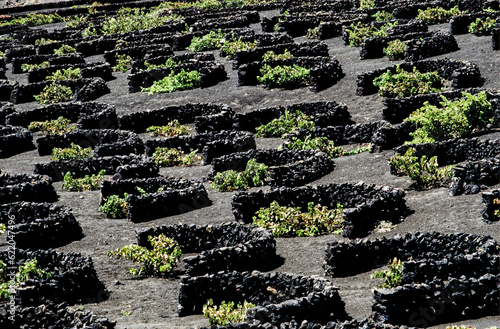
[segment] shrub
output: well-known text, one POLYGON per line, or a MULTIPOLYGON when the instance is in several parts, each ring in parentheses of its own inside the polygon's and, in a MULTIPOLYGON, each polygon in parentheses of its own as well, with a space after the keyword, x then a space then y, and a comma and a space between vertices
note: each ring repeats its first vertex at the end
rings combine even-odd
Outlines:
POLYGON ((27 72, 41 68, 49 67, 50 65, 48 61, 45 61, 39 64, 27 64, 25 63, 21 65, 21 69, 23 72, 27 72))
POLYGON ((315 124, 311 117, 298 110, 295 113, 287 111, 279 117, 264 125, 257 127, 255 135, 257 137, 268 137, 275 136, 284 138, 286 134, 288 134, 298 129, 311 129, 315 127, 315 124))
POLYGON ((60 135, 73 130, 77 128, 73 125, 72 126, 70 120, 61 116, 54 120, 38 121, 34 121, 29 124, 28 129, 31 130, 38 130, 43 133, 50 135, 60 135))
POLYGON ((121 8, 118 12, 116 17, 107 18, 102 25, 101 33, 108 35, 109 34, 125 33, 134 31, 150 29, 155 27, 164 25, 167 21, 182 18, 180 15, 173 15, 165 16, 160 13, 158 9, 154 9, 149 12, 147 12, 139 8, 132 9, 130 8, 121 8))
POLYGON ((182 252, 177 242, 171 238, 167 237, 163 234, 161 234, 155 237, 149 236, 147 241, 151 243, 151 248, 142 247, 134 244, 125 246, 114 251, 108 251, 108 256, 111 257, 115 256, 118 259, 125 258, 131 260, 136 263, 141 263, 142 267, 138 270, 133 268, 129 271, 131 275, 161 275, 171 272, 176 265, 182 253, 182 252))
POLYGON ((406 43, 398 39, 389 42, 387 47, 383 49, 383 53, 387 56, 389 60, 397 60, 404 59, 406 43))
POLYGON ((284 59, 289 59, 293 57, 293 56, 288 49, 285 49, 283 54, 277 54, 273 51, 272 50, 268 51, 264 54, 262 58, 263 62, 275 60, 279 59, 283 60, 284 59))
POLYGON ((50 44, 56 42, 55 40, 48 39, 42 38, 35 40, 35 46, 38 46, 50 44))
POLYGON ((32 276, 37 276, 43 279, 47 279, 51 278, 52 274, 45 270, 37 267, 38 264, 36 259, 32 259, 27 261, 22 265, 19 266, 17 271, 13 280, 8 280, 7 270, 8 268, 7 264, 0 260, 0 299, 6 299, 10 297, 12 292, 12 287, 17 287, 21 283, 27 281, 32 276))
POLYGON ((181 125, 179 121, 176 119, 167 124, 166 126, 152 126, 148 127, 146 131, 150 132, 151 131, 153 136, 160 136, 169 137, 181 135, 188 135, 189 133, 189 127, 184 125, 181 125))
POLYGON ((273 67, 267 64, 264 64, 260 71, 261 76, 257 76, 257 81, 262 84, 269 88, 278 87, 288 88, 292 87, 296 87, 310 84, 310 70, 295 64, 292 66, 286 66, 288 65, 280 66, 280 65, 273 67))
POLYGON ((249 42, 241 41, 241 37, 239 40, 231 41, 223 41, 223 42, 220 48, 221 52, 225 56, 226 56, 231 59, 233 58, 236 51, 238 51, 252 49, 256 48, 256 43, 254 42, 249 42))
POLYGON ((347 32, 348 36, 349 45, 355 47, 360 46, 365 39, 376 36, 387 36, 387 30, 392 27, 398 25, 398 22, 389 22, 379 27, 378 28, 372 25, 365 26, 360 21, 355 25, 352 23, 349 28, 346 28, 345 31, 347 32))
POLYGON ((9 25, 26 25, 35 26, 52 23, 56 22, 63 21, 65 19, 58 14, 47 14, 31 13, 24 16, 16 17, 8 21, 0 19, 0 26, 9 25))
POLYGON ((164 64, 160 64, 156 65, 157 64, 151 64, 146 61, 145 63, 144 63, 146 67, 146 71, 153 69, 162 68, 172 68, 181 65, 181 63, 180 61, 177 63, 174 62, 173 58, 169 58, 164 64))
POLYGON ((220 29, 218 32, 212 31, 205 35, 200 37, 193 37, 190 46, 187 48, 195 52, 211 50, 220 49, 224 41, 224 34, 220 29))
POLYGON ((469 25, 468 32, 479 36, 482 35, 491 35, 492 31, 495 26, 496 22, 494 18, 489 17, 485 18, 487 19, 482 20, 481 18, 477 18, 475 22, 473 22, 469 25))
POLYGON ((447 166, 442 168, 438 168, 438 162, 436 156, 429 158, 424 154, 420 159, 415 155, 416 149, 410 146, 404 155, 398 155, 389 159, 390 166, 398 172, 405 174, 410 178, 415 181, 415 184, 420 187, 439 186, 443 186, 453 175, 453 166, 447 166))
POLYGON ((50 85, 45 86, 40 94, 33 96, 39 103, 43 105, 52 104, 60 102, 69 101, 73 98, 73 93, 70 87, 59 84, 53 81, 50 85))
POLYGON ((309 28, 306 32, 306 38, 312 39, 316 39, 318 38, 319 26, 318 26, 314 28, 309 28))
POLYGON ((325 137, 317 137, 313 138, 309 135, 303 140, 293 137, 285 146, 290 149, 295 150, 317 149, 327 154, 327 156, 331 158, 335 158, 348 155, 352 155, 360 153, 369 150, 369 148, 358 148, 354 150, 350 151, 346 151, 344 147, 335 147, 334 142, 325 137))
POLYGON ((450 18, 466 13, 459 10, 458 6, 454 6, 448 10, 441 7, 429 7, 424 10, 420 9, 418 10, 418 14, 416 18, 424 21, 425 23, 430 24, 444 23, 449 21, 450 18))
POLYGON ((64 176, 63 181, 64 182, 62 187, 70 191, 91 191, 99 189, 99 182, 104 179, 105 170, 101 170, 97 175, 93 174, 89 176, 90 175, 86 175, 82 178, 73 178, 71 172, 67 172, 64 176))
POLYGON ((373 0, 361 0, 359 9, 370 9, 375 7, 375 1, 373 0))
POLYGON ((253 218, 253 224, 271 230, 273 236, 296 236, 300 237, 307 236, 316 236, 325 233, 331 233, 338 234, 342 232, 342 216, 343 206, 337 203, 337 209, 331 210, 324 206, 316 205, 312 202, 308 202, 308 213, 301 213, 300 207, 292 207, 280 206, 277 201, 273 201, 269 207, 260 209, 253 218))
POLYGON ((434 72, 421 73, 415 68, 413 68, 413 72, 408 72, 402 69, 398 65, 395 73, 393 73, 389 70, 373 80, 373 84, 379 87, 379 95, 386 97, 406 97, 412 95, 424 94, 429 93, 438 92, 443 89, 443 78, 440 77, 436 71, 434 72))
MULTIPOLYGON (((494 212, 494 216, 499 219, 500 219, 500 210, 498 209, 497 208, 494 212)), ((498 198, 497 198, 493 200, 493 204, 496 205, 500 205, 500 199, 498 198)))
POLYGON ((392 19, 394 18, 392 13, 391 13, 384 11, 377 11, 376 13, 371 16, 378 22, 387 21, 393 20, 392 19))
POLYGON ((46 77, 45 80, 52 81, 58 81, 71 80, 80 78, 81 70, 80 68, 68 68, 66 69, 58 70, 53 73, 53 74, 46 77))
POLYGON ((76 159, 84 159, 88 158, 92 156, 92 147, 84 148, 72 142, 70 148, 53 148, 51 161, 57 160, 76 159))
POLYGON ((127 216, 128 206, 126 199, 129 194, 125 193, 123 198, 117 195, 112 195, 105 199, 105 201, 102 206, 98 207, 100 211, 104 212, 106 218, 110 218, 114 219, 119 218, 124 218, 127 216))
POLYGON ((0 51, 0 58, 4 58, 5 57, 5 53, 2 51, 0 51))
POLYGON ((241 172, 237 172, 233 170, 223 171, 225 172, 219 172, 215 175, 214 180, 211 184, 211 187, 221 192, 247 189, 252 186, 258 186, 263 185, 268 173, 268 168, 265 164, 259 163, 254 159, 251 159, 247 162, 245 170, 241 172))
POLYGON ((235 307, 234 301, 228 302, 222 301, 220 306, 213 305, 213 300, 209 299, 205 305, 203 305, 203 313, 204 317, 209 319, 210 326, 223 326, 234 323, 242 322, 246 322, 246 314, 247 310, 257 306, 244 300, 243 305, 239 304, 235 307))
POLYGON ((7 228, 5 224, 1 223, 0 226, 0 235, 4 234, 7 230, 7 228))
POLYGON ((126 54, 117 54, 116 57, 116 65, 111 69, 116 72, 118 71, 125 72, 131 68, 132 62, 133 60, 131 56, 126 54))
POLYGON ((389 262, 388 266, 390 266, 388 270, 379 271, 372 274, 371 278, 380 278, 384 280, 384 283, 378 286, 378 288, 393 288, 401 285, 402 281, 402 276, 403 266, 401 260, 395 258, 389 262))
POLYGON ((442 96, 441 108, 425 102, 423 107, 410 114, 405 120, 417 124, 417 131, 410 133, 414 140, 407 142, 412 144, 432 142, 454 138, 459 138, 471 135, 473 132, 487 129, 488 125, 493 123, 494 111, 492 104, 487 99, 486 92, 483 91, 476 95, 464 92, 462 94, 464 98, 454 101, 449 101, 446 97, 442 96))
POLYGON ((192 164, 196 160, 200 158, 195 154, 199 151, 197 149, 186 155, 181 151, 175 148, 162 147, 158 147, 155 151, 152 156, 155 161, 156 165, 161 167, 182 166, 188 166, 192 164))
POLYGON ((54 54, 57 55, 63 55, 73 53, 77 52, 76 51, 76 49, 68 45, 64 44, 59 48, 58 49, 54 49, 54 54))
POLYGON ((191 89, 199 86, 201 78, 201 76, 199 72, 195 70, 191 71, 186 71, 182 68, 181 71, 177 74, 172 70, 170 75, 160 80, 154 82, 152 86, 147 88, 140 88, 144 92, 148 92, 149 96, 155 93, 168 93, 179 90, 191 89))

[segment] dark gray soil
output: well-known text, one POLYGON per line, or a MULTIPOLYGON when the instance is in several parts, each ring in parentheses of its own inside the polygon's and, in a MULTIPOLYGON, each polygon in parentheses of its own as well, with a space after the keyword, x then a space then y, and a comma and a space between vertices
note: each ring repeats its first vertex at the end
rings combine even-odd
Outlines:
MULTIPOLYGON (((195 224, 215 224, 234 220, 230 204, 233 193, 218 193, 205 184, 214 205, 183 214, 137 224, 124 220, 107 220, 98 209, 100 196, 100 191, 75 193, 63 190, 60 183, 54 183, 60 198, 57 203, 71 207, 85 234, 84 238, 57 249, 64 252, 74 251, 91 256, 98 274, 111 293, 110 298, 104 302, 99 295, 83 307, 117 322, 117 328, 188 328, 208 325, 208 321, 200 315, 179 318, 176 312, 180 278, 133 278, 127 273, 131 264, 127 261, 111 259, 106 256, 107 251, 135 242, 135 232, 138 228, 166 224, 186 223, 195 224)), ((355 78, 359 73, 395 64, 385 59, 359 61, 359 49, 345 46, 340 38, 325 40, 330 48, 330 55, 338 59, 346 75, 339 83, 317 94, 306 88, 291 90, 269 89, 253 86, 237 87, 236 72, 231 69, 231 62, 216 55, 217 60, 225 64, 229 79, 213 87, 151 96, 144 93, 128 93, 126 74, 115 73, 117 79, 107 83, 112 92, 96 100, 115 105, 119 114, 191 102, 212 102, 228 104, 238 113, 270 106, 291 104, 298 102, 329 100, 346 103, 354 121, 360 123, 382 119, 382 98, 376 95, 362 97, 355 95, 355 78)), ((483 208, 480 195, 450 196, 446 187, 417 192, 408 188, 411 183, 408 178, 392 176, 389 171, 388 159, 394 152, 387 151, 380 153, 367 153, 336 159, 336 169, 330 174, 311 184, 318 184, 362 181, 382 185, 393 185, 406 189, 408 206, 415 212, 399 225, 370 234, 369 238, 427 231, 462 232, 492 236, 499 241, 499 223, 489 225, 482 221, 480 212, 483 208)), ((276 271, 323 276, 322 264, 327 243, 334 240, 347 240, 337 235, 326 235, 313 238, 277 238, 278 253, 285 261, 276 271)), ((500 89, 500 52, 491 50, 491 37, 478 37, 471 35, 455 36, 461 50, 441 57, 469 60, 479 66, 484 80, 484 88, 500 89)), ((373 301, 372 291, 379 283, 370 279, 371 272, 345 278, 328 278, 339 287, 348 312, 353 318, 362 319, 369 315, 373 301)), ((33 173, 34 163, 51 161, 49 156, 40 157, 35 150, 0 160, 0 170, 9 173, 33 173)), ((211 166, 161 169, 161 174, 201 179, 207 176, 211 166)), ((500 316, 461 322, 481 328, 499 324, 500 316)), ((274 139, 258 139, 258 148, 275 148, 283 141, 274 139)), ((40 107, 35 103, 16 105, 17 110, 40 107)), ((448 23, 432 27, 432 29, 449 30, 448 23)), ((25 77, 9 75, 9 78, 25 81, 25 77)), ((91 60, 103 60, 97 56, 91 60)), ((446 328, 445 324, 435 328, 446 328)), ((0 248, 6 247, 1 241, 0 248)), ((498 138, 498 133, 491 136, 498 138)))

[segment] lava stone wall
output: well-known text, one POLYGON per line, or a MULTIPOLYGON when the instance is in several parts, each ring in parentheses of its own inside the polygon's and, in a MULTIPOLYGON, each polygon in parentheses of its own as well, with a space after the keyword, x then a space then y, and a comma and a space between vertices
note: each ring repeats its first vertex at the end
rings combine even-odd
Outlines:
POLYGON ((12 60, 12 74, 18 74, 23 73, 21 68, 22 64, 39 64, 47 60, 51 66, 56 65, 80 65, 85 64, 85 60, 81 53, 76 53, 74 54, 68 54, 59 56, 55 55, 37 55, 33 54, 21 56, 15 56, 12 60))
POLYGON ((482 201, 485 205, 485 209, 481 212, 483 219, 487 222, 493 222, 498 221, 500 220, 497 215, 496 217, 495 215, 495 211, 500 211, 500 206, 499 204, 495 204, 494 205, 493 200, 498 199, 500 198, 500 191, 498 190, 493 190, 490 192, 486 192, 482 193, 482 201))
POLYGON ((495 18, 496 14, 492 13, 480 12, 482 13, 475 13, 456 16, 451 18, 450 23, 450 27, 451 33, 456 34, 464 34, 468 33, 468 28, 471 23, 475 22, 478 17, 483 20, 487 18, 495 18))
POLYGON ((80 68, 80 76, 83 78, 90 78, 99 77, 106 81, 113 80, 111 64, 100 62, 100 63, 79 64, 50 66, 49 67, 32 70, 28 72, 28 82, 30 83, 41 82, 45 80, 47 76, 51 75, 56 71, 70 68, 74 69, 76 68, 80 68))
POLYGON ((461 164, 456 165, 453 169, 453 174, 452 183, 450 187, 450 195, 471 194, 479 193, 482 188, 498 184, 500 180, 500 158, 489 158, 476 161, 471 161, 461 164))
POLYGON ((150 178, 159 176, 159 168, 154 162, 150 161, 150 162, 139 163, 133 164, 128 164, 116 167, 116 173, 114 178, 119 179, 144 178, 150 178))
POLYGON ((27 151, 35 149, 33 142, 33 135, 26 129, 21 127, 13 126, 6 126, 0 125, 0 158, 4 158, 27 151))
POLYGON ((415 61, 452 52, 459 50, 458 45, 453 35, 447 31, 439 31, 430 36, 412 40, 406 41, 405 54, 405 61, 415 61))
POLYGON ((57 201, 58 196, 52 184, 52 179, 47 176, 39 175, 15 174, 10 174, 2 173, 0 176, 0 204, 9 203, 19 201, 48 202, 52 202, 57 201))
POLYGON ((294 188, 281 188, 272 190, 268 192, 259 191, 255 192, 239 192, 233 197, 232 204, 233 213, 236 220, 246 223, 251 223, 256 212, 262 207, 269 207, 272 201, 276 201, 282 206, 301 207, 302 211, 306 212, 309 201, 334 209, 338 203, 344 206, 344 221, 343 236, 351 238, 364 236, 375 227, 376 222, 380 220, 389 220, 397 223, 409 213, 406 203, 404 191, 390 186, 384 186, 368 185, 361 182, 357 184, 344 183, 340 184, 317 185, 294 188))
POLYGON ((176 240, 184 253, 201 253, 201 254, 184 258, 184 262, 188 275, 193 276, 203 275, 207 273, 216 273, 220 271, 229 271, 269 270, 274 267, 277 259, 276 250, 276 243, 271 233, 264 229, 232 222, 214 226, 210 225, 199 226, 182 224, 170 226, 162 226, 139 230, 137 234, 138 245, 149 247, 148 237, 163 234, 176 240))

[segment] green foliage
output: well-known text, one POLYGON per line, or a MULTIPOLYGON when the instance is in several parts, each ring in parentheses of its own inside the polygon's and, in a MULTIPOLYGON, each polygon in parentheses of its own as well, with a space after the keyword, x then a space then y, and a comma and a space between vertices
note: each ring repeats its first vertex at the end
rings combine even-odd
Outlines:
POLYGON ((141 263, 142 267, 138 270, 133 268, 129 271, 131 275, 160 275, 168 273, 172 271, 176 265, 182 253, 182 252, 177 242, 171 238, 167 237, 163 234, 161 234, 155 237, 149 236, 148 239, 152 248, 148 248, 140 246, 134 244, 125 246, 114 251, 108 251, 108 257, 115 257, 118 259, 125 258, 131 260, 136 263, 141 263))
POLYGON ((61 116, 54 120, 38 121, 34 121, 29 124, 28 129, 31 130, 38 130, 43 133, 50 135, 61 135, 67 132, 73 131, 76 127, 72 125, 70 120, 61 116))
POLYGON ((200 158, 195 154, 198 152, 198 148, 187 155, 186 156, 183 151, 181 151, 175 148, 162 147, 158 147, 153 154, 152 157, 157 165, 161 167, 184 166, 188 166, 192 164, 196 160, 200 158))
POLYGON ((135 31, 144 30, 164 25, 167 21, 182 18, 180 15, 174 15, 166 16, 162 15, 158 9, 154 9, 149 12, 144 11, 139 8, 132 9, 128 8, 121 8, 118 12, 116 17, 110 17, 105 20, 102 25, 101 33, 107 35, 111 34, 124 33, 135 31))
POLYGON ((119 218, 124 218, 127 216, 128 206, 126 199, 129 194, 125 193, 123 198, 117 195, 112 195, 105 199, 105 201, 102 206, 98 207, 100 211, 104 212, 106 218, 110 218, 114 219, 119 218))
POLYGON ((264 64, 260 71, 261 76, 257 76, 257 81, 262 84, 269 88, 280 87, 295 87, 309 84, 311 79, 310 74, 310 70, 295 64, 292 66, 283 65, 285 66, 279 66, 272 67, 268 64, 264 64))
POLYGON ((359 22, 356 25, 352 23, 349 28, 346 28, 345 31, 347 32, 348 36, 349 45, 355 47, 360 46, 365 39, 376 36, 387 36, 387 30, 392 27, 398 25, 398 22, 389 22, 377 28, 373 25, 368 25, 366 26, 359 22))
POLYGON ((172 68, 182 64, 179 62, 175 63, 173 59, 174 58, 169 58, 164 64, 160 64, 156 65, 157 64, 151 64, 146 61, 145 63, 144 63, 146 67, 146 71, 159 68, 172 68))
POLYGON ((56 42, 56 41, 50 39, 40 38, 35 41, 35 46, 38 46, 50 44, 56 42))
POLYGON ((257 137, 270 137, 274 136, 284 138, 286 134, 288 134, 298 129, 311 129, 315 127, 315 124, 311 117, 298 110, 295 113, 287 111, 279 117, 264 125, 257 127, 255 135, 257 137))
POLYGON ((186 71, 182 68, 177 74, 172 70, 170 75, 160 80, 154 82, 152 86, 147 88, 140 88, 144 92, 148 92, 149 96, 155 93, 168 93, 180 90, 190 89, 198 87, 200 83, 201 76, 199 72, 195 70, 191 71, 186 71))
POLYGON ((0 235, 4 234, 7 230, 7 228, 5 224, 4 223, 0 223, 0 235))
POLYGON ((437 155, 430 158, 424 155, 419 159, 416 155, 416 149, 410 146, 404 155, 397 155, 389 159, 390 168, 391 167, 397 170, 397 172, 406 174, 409 177, 419 186, 425 187, 434 186, 443 186, 453 175, 453 166, 447 166, 442 168, 438 168, 437 155))
POLYGON ((69 68, 60 70, 55 71, 52 75, 46 77, 45 80, 52 81, 58 81, 71 80, 80 78, 81 70, 80 68, 69 68))
POLYGON ((100 170, 98 175, 92 174, 91 176, 87 175, 82 178, 73 178, 71 172, 67 172, 64 176, 63 183, 62 187, 70 191, 91 191, 99 189, 99 182, 104 179, 105 170, 100 170))
POLYGON ((4 58, 5 57, 5 53, 2 51, 0 51, 0 58, 4 58))
POLYGON ((11 25, 24 25, 35 26, 63 21, 65 19, 58 14, 45 14, 31 13, 24 16, 16 17, 10 20, 0 19, 0 26, 11 25))
POLYGON ((0 260, 0 300, 9 298, 11 294, 11 286, 17 287, 23 282, 27 281, 30 277, 37 276, 43 279, 47 279, 51 278, 52 274, 45 270, 37 267, 38 264, 36 259, 32 259, 25 262, 24 264, 19 266, 17 271, 15 274, 15 279, 9 281, 7 275, 7 264, 0 260))
POLYGON ((84 159, 88 158, 92 156, 92 147, 84 148, 77 144, 71 143, 70 148, 53 148, 51 161, 57 160, 76 159, 84 159))
POLYGON ((392 19, 394 18, 392 13, 391 13, 384 11, 377 11, 376 13, 371 16, 378 22, 387 21, 393 20, 392 19))
POLYGON ((63 55, 73 53, 77 52, 76 51, 76 49, 68 45, 64 44, 59 48, 58 49, 54 49, 54 54, 57 55, 63 55))
POLYGON ((402 281, 403 267, 402 261, 395 258, 389 262, 388 266, 390 266, 388 270, 379 271, 372 274, 371 278, 380 278, 384 280, 384 283, 378 286, 378 288, 393 288, 401 285, 402 281))
POLYGON ((273 51, 272 50, 268 51, 264 54, 262 58, 263 62, 281 59, 281 60, 285 59, 289 59, 293 57, 293 56, 289 50, 287 49, 285 49, 283 54, 277 54, 273 51))
MULTIPOLYGON (((494 212, 494 216, 499 219, 500 219, 500 210, 498 209, 497 208, 494 212)), ((493 200, 493 204, 496 205, 500 205, 500 199, 498 198, 497 198, 493 200)))
POLYGON ((361 0, 359 9, 370 9, 375 7, 375 1, 373 0, 361 0))
POLYGON ((87 26, 82 32, 82 37, 84 37, 84 38, 92 36, 97 35, 99 34, 97 30, 92 22, 89 22, 87 26))
POLYGON ((50 85, 45 86, 40 94, 33 96, 39 103, 43 105, 52 104, 60 102, 69 101, 72 99, 73 95, 71 88, 67 86, 61 85, 53 81, 50 85))
POLYGON ((428 24, 435 24, 448 22, 453 16, 461 15, 466 13, 466 11, 463 12, 459 10, 458 6, 454 6, 448 10, 441 7, 429 7, 424 10, 420 9, 418 10, 418 14, 416 18, 422 20, 428 24))
POLYGON ((344 147, 335 147, 334 142, 325 137, 317 137, 313 138, 309 135, 303 140, 293 137, 285 146, 290 149, 295 150, 317 149, 327 154, 331 158, 335 158, 343 156, 352 155, 371 150, 368 148, 358 148, 352 151, 346 151, 344 147))
POLYGON ((307 236, 316 236, 325 233, 331 233, 338 234, 342 232, 342 216, 343 206, 337 203, 337 209, 331 210, 324 206, 316 205, 312 202, 308 203, 308 213, 301 213, 300 207, 292 207, 280 206, 277 201, 273 201, 269 207, 260 209, 253 218, 253 224, 271 230, 273 236, 296 236, 300 237, 307 236))
POLYGON ((224 40, 220 48, 221 52, 226 56, 231 59, 233 58, 236 51, 247 50, 256 48, 256 43, 254 42, 247 42, 241 41, 241 37, 239 40, 232 41, 228 41, 224 40))
POLYGON ((131 65, 133 60, 131 56, 126 54, 117 54, 116 57, 116 64, 117 65, 113 66, 113 71, 117 72, 118 71, 125 72, 131 68, 131 65))
POLYGON ((463 137, 468 136, 474 132, 487 129, 488 125, 493 123, 494 111, 492 104, 487 99, 486 92, 483 91, 476 95, 464 92, 462 94, 463 98, 455 101, 449 101, 446 97, 442 96, 441 108, 425 102, 423 107, 412 113, 405 121, 416 123, 418 128, 415 132, 411 133, 413 140, 407 143, 411 144, 424 143, 463 137))
POLYGON ((148 127, 146 131, 151 132, 153 136, 160 136, 169 137, 181 135, 188 135, 189 133, 189 127, 184 125, 181 125, 179 121, 176 119, 167 124, 166 126, 152 126, 148 127))
POLYGON ((471 23, 468 28, 468 32, 479 36, 482 35, 490 35, 496 23, 495 19, 494 19, 490 17, 485 18, 487 19, 482 20, 481 18, 477 18, 476 21, 471 23))
POLYGON ((36 69, 49 67, 50 65, 48 61, 44 61, 44 62, 37 64, 27 64, 25 63, 21 65, 21 70, 24 72, 28 72, 36 69))
POLYGON ((258 186, 263 185, 268 173, 268 168, 265 164, 259 163, 254 159, 251 159, 247 162, 245 170, 241 172, 237 172, 233 170, 223 171, 225 172, 219 172, 215 175, 214 180, 211 184, 211 187, 221 192, 240 190, 247 189, 252 186, 258 186))
POLYGON ((387 56, 389 60, 397 60, 404 59, 406 43, 398 39, 389 42, 387 47, 383 49, 383 53, 387 56))
POLYGON ((436 71, 432 72, 422 73, 415 68, 413 68, 413 72, 408 72, 402 69, 398 65, 395 73, 393 73, 389 70, 373 80, 373 84, 379 87, 379 95, 386 97, 405 97, 413 95, 432 93, 441 91, 443 88, 443 78, 440 77, 436 71))
POLYGON ((316 39, 318 38, 319 26, 318 26, 314 28, 309 28, 306 32, 306 38, 312 39, 316 39))
POLYGON ((190 46, 187 48, 195 52, 211 50, 220 49, 224 41, 224 34, 220 29, 216 32, 211 30, 208 34, 200 37, 193 37, 190 46))
POLYGON ((242 322, 246 322, 246 314, 247 310, 256 306, 253 304, 246 301, 243 302, 243 305, 239 304, 235 307, 235 305, 233 301, 228 302, 222 301, 220 306, 213 305, 213 300, 209 299, 205 305, 203 305, 203 313, 204 317, 209 319, 209 324, 212 326, 223 326, 234 323, 242 322))

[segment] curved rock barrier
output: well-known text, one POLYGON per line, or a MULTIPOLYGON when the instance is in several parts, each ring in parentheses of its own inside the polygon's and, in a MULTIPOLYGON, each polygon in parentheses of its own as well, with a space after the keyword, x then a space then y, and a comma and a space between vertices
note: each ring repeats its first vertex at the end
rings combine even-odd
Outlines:
POLYGON ((13 174, 0 173, 0 204, 9 203, 19 201, 46 202, 52 202, 57 201, 58 196, 52 184, 52 180, 49 176, 39 175, 13 174))
POLYGON ((268 270, 274 268, 277 260, 275 240, 271 233, 264 229, 232 222, 218 225, 207 225, 199 226, 182 224, 154 227, 140 230, 137 234, 138 246, 149 246, 148 237, 163 234, 177 241, 183 253, 198 253, 200 254, 184 258, 185 267, 189 276, 196 276, 223 271, 229 272, 233 271, 268 270))
POLYGON ((45 80, 47 76, 51 75, 55 72, 59 70, 80 68, 80 76, 83 78, 94 78, 99 77, 106 81, 112 80, 114 78, 112 75, 112 69, 111 65, 107 63, 99 62, 100 63, 76 64, 71 64, 48 66, 50 67, 32 70, 28 72, 28 82, 30 83, 41 82, 45 80))
POLYGON ((267 149, 265 150, 251 150, 244 152, 235 153, 213 159, 211 163, 213 167, 209 177, 213 178, 218 172, 229 170, 241 171, 245 169, 247 163, 250 159, 254 159, 259 163, 263 163, 269 167, 268 174, 271 186, 297 186, 306 184, 332 172, 335 167, 335 162, 324 153, 317 150, 279 150, 267 149))
POLYGON ((416 321, 430 321, 434 324, 450 322, 469 318, 496 314, 499 304, 497 280, 500 276, 498 273, 500 245, 491 237, 466 234, 446 234, 431 232, 427 233, 408 234, 390 239, 384 238, 367 241, 358 240, 346 243, 340 242, 332 242, 327 246, 324 268, 327 275, 336 276, 347 276, 370 270, 385 264, 394 257, 403 261, 401 286, 390 289, 379 289, 374 291, 375 302, 372 308, 373 312, 372 316, 376 321, 396 324, 417 325, 416 321), (425 319, 419 310, 425 309, 429 311, 432 319, 425 319))
POLYGON ((45 61, 48 61, 50 66, 63 65, 80 65, 85 64, 85 59, 81 53, 74 53, 76 54, 56 55, 37 55, 33 54, 29 55, 21 54, 21 56, 16 56, 12 58, 12 74, 18 74, 23 73, 21 68, 22 64, 40 64, 45 61))
POLYGON ((319 185, 291 188, 280 188, 265 192, 261 190, 256 192, 239 192, 233 197, 232 204, 233 213, 236 220, 246 223, 251 223, 256 212, 263 207, 269 207, 272 201, 276 201, 282 206, 300 207, 303 211, 307 210, 308 203, 311 202, 335 209, 338 203, 344 206, 343 215, 344 223, 342 236, 352 238, 365 236, 374 228, 379 221, 384 220, 398 223, 410 212, 406 205, 405 194, 403 190, 389 186, 383 186, 369 185, 362 182, 356 184, 351 183, 319 185))
POLYGON ((79 224, 76 220, 70 208, 60 205, 56 205, 48 203, 22 202, 16 202, 0 205, 0 221, 5 224, 9 233, 13 235, 13 239, 16 243, 16 247, 26 249, 43 249, 59 247, 73 241, 83 238, 83 232, 79 224))
POLYGON ((25 128, 17 126, 12 126, 8 125, 6 126, 0 125, 0 158, 4 158, 27 151, 35 149, 33 142, 33 137, 32 133, 25 128))
POLYGON ((500 204, 494 202, 494 200, 500 198, 500 191, 497 189, 490 192, 484 192, 481 194, 482 198, 482 201, 485 205, 485 209, 481 213, 484 220, 489 223, 494 222, 500 220, 500 214, 494 215, 498 210, 500 213, 500 204))
MULTIPOLYGON (((480 80, 480 72, 479 68, 476 64, 461 60, 445 59, 435 59, 423 60, 399 64, 400 68, 406 71, 411 71, 415 68, 422 73, 437 71, 438 73, 443 79, 451 81, 452 87, 457 89, 460 88, 475 87, 481 84, 480 80)), ((373 84, 373 80, 388 70, 395 74, 397 67, 397 65, 392 66, 363 73, 357 76, 356 82, 357 86, 356 94, 360 96, 368 95, 376 93, 378 91, 378 87, 373 84)))
POLYGON ((7 124, 26 127, 33 121, 43 121, 56 119, 61 116, 65 117, 72 122, 76 122, 79 127, 83 129, 113 129, 118 127, 117 117, 115 107, 109 104, 94 102, 69 102, 71 103, 53 104, 39 108, 12 113, 6 116, 6 120, 7 124))
POLYGON ((127 203, 127 218, 133 222, 140 222, 147 221, 158 218, 165 217, 187 212, 209 206, 213 203, 208 197, 207 191, 201 182, 171 177, 159 177, 157 178, 124 179, 115 181, 103 181, 101 189, 101 204, 105 203, 105 199, 112 195, 118 195, 122 197, 127 193, 126 201, 127 203), (138 188, 140 188, 145 192, 140 192, 138 188))
POLYGON ((217 131, 188 136, 177 136, 159 139, 153 139, 145 141, 146 153, 150 157, 158 147, 178 148, 187 153, 191 152, 195 150, 202 151, 203 155, 203 165, 210 164, 216 158, 232 153, 256 149, 254 135, 248 132, 232 131, 217 131))
POLYGON ((154 166, 154 161, 148 157, 133 155, 113 155, 115 156, 93 157, 82 160, 62 160, 52 161, 49 163, 36 163, 34 170, 35 174, 41 174, 49 176, 55 181, 62 181, 65 173, 70 172, 72 173, 74 177, 83 177, 86 175, 98 174, 100 170, 106 170, 107 175, 113 174, 117 171, 119 167, 127 165, 139 165, 145 163, 152 163, 154 166))
POLYGON ((500 180, 500 157, 495 158, 489 158, 476 161, 471 161, 461 164, 456 165, 453 169, 453 174, 452 183, 450 187, 450 195, 473 194, 479 193, 481 189, 485 189, 488 186, 496 185, 500 180))
MULTIPOLYGON (((11 103, 7 101, 0 101, 0 125, 4 125, 6 124, 6 120, 5 122, 7 116, 13 113, 15 113, 14 105, 11 103)), ((0 87, 1 89, 1 85, 0 87)))
POLYGON ((54 147, 63 148, 69 148, 72 142, 83 147, 92 147, 94 151, 94 157, 100 157, 114 155, 127 155, 131 153, 136 154, 144 153, 144 144, 138 135, 132 132, 124 130, 104 129, 78 129, 59 135, 49 135, 41 137, 36 140, 39 155, 51 155, 54 147))
POLYGON ((222 301, 233 301, 237 303, 245 300, 258 306, 247 311, 247 322, 251 323, 255 321, 266 322, 279 326, 280 323, 293 320, 300 322, 307 319, 319 323, 326 323, 330 321, 340 321, 347 320, 348 316, 344 308, 344 303, 341 299, 336 288, 328 280, 313 276, 309 277, 294 274, 274 273, 262 273, 255 271, 251 272, 218 273, 195 277, 182 277, 179 295, 179 306, 178 310, 179 316, 184 316, 201 313, 203 305, 211 298, 217 306, 222 301))

